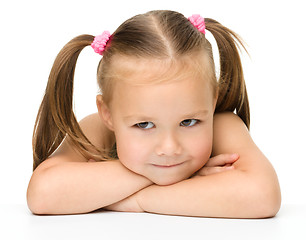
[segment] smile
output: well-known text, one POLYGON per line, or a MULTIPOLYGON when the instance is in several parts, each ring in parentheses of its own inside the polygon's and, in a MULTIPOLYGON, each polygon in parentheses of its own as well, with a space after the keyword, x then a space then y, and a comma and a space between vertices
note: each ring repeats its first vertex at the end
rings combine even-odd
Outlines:
POLYGON ((152 164, 153 166, 161 168, 170 168, 178 166, 183 164, 183 161, 182 163, 172 164, 166 164, 162 165, 156 164, 152 164))

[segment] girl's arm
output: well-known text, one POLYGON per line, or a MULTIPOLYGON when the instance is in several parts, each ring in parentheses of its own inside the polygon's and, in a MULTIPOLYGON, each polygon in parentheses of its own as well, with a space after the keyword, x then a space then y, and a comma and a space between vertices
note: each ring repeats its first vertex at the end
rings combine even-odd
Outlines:
MULTIPOLYGON (((90 162, 80 154, 75 151, 71 145, 65 140, 56 153, 37 167, 33 173, 28 187, 27 196, 28 205, 31 211, 36 214, 65 214, 86 213, 119 201, 152 184, 148 179, 132 172, 123 166, 119 160, 100 162, 90 162)), ((107 136, 107 129, 99 121, 97 114, 88 117, 79 123, 83 131, 93 144, 100 148, 105 143, 107 136)))
POLYGON ((232 152, 240 154, 240 159, 233 164, 234 170, 219 173, 206 176, 199 176, 168 186, 162 186, 152 185, 140 191, 133 196, 143 210, 147 212, 176 215, 236 218, 262 218, 274 216, 280 208, 281 198, 279 185, 276 173, 267 159, 256 146, 252 140, 247 129, 241 119, 232 113, 215 114, 214 127, 214 133, 213 156, 232 152))

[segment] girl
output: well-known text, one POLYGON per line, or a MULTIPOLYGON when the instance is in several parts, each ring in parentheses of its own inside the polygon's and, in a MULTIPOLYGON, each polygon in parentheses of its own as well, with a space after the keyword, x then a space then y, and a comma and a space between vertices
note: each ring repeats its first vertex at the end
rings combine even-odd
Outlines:
POLYGON ((85 213, 100 208, 118 211, 148 212, 164 214, 211 217, 244 218, 261 218, 274 216, 279 210, 281 201, 280 190, 276 174, 270 163, 253 142, 248 131, 250 123, 248 99, 239 55, 236 44, 241 42, 235 33, 214 20, 195 15, 188 19, 179 13, 171 11, 152 11, 145 14, 135 16, 124 22, 111 36, 108 31, 95 38, 89 35, 82 35, 71 40, 58 54, 50 74, 45 94, 38 113, 33 136, 34 171, 28 187, 27 197, 29 209, 36 214, 66 214, 85 213), (72 110, 73 80, 76 61, 81 50, 88 45, 92 46, 97 53, 103 55, 98 67, 97 76, 101 94, 96 97, 98 113, 88 116, 78 124, 72 110), (205 36, 206 30, 210 31, 216 40, 220 55, 220 78, 217 82, 211 46, 205 36))

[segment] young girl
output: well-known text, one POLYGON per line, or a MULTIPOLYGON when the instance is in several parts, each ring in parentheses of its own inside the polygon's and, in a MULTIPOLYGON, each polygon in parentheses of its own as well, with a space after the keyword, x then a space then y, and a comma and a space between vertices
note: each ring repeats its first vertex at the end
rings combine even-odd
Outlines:
POLYGON ((248 99, 237 44, 242 44, 236 34, 216 21, 208 18, 204 19, 199 15, 194 15, 188 19, 179 13, 171 11, 152 11, 145 14, 137 15, 126 21, 111 35, 106 30, 101 36, 82 35, 71 40, 58 54, 50 74, 45 94, 39 110, 35 125, 33 141, 34 161, 34 171, 28 187, 27 197, 29 209, 36 214, 66 214, 85 213, 101 208, 117 211, 147 212, 176 215, 237 218, 261 218, 274 216, 279 210, 281 201, 280 190, 276 173, 270 163, 253 142, 248 131, 250 120, 248 99), (103 55, 98 67, 97 76, 101 94, 96 97, 98 113, 86 117, 78 124, 72 110, 73 82, 75 66, 78 56, 83 48, 91 45, 98 54, 103 55), (206 30, 211 32, 217 43, 220 55, 220 77, 217 82, 211 45, 205 37, 206 30))

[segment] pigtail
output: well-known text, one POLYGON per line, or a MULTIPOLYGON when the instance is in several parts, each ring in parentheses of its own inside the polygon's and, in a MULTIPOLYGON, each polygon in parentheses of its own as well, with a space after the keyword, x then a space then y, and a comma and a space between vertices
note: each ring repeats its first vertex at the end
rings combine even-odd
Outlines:
POLYGON ((83 155, 88 155, 89 153, 87 149, 94 147, 82 132, 73 111, 73 85, 75 68, 78 57, 83 48, 91 44, 94 38, 92 35, 82 35, 75 38, 65 45, 56 58, 52 67, 43 99, 39 109, 35 124, 33 135, 33 156, 34 160, 33 165, 33 170, 42 162, 46 159, 56 150, 63 140, 65 136, 69 136, 69 140, 78 148, 83 155))
POLYGON ((214 37, 217 43, 219 49, 220 61, 220 77, 219 81, 218 98, 215 112, 219 112, 230 111, 232 112, 236 110, 237 115, 243 120, 249 130, 250 124, 250 117, 249 104, 247 92, 245 84, 242 66, 239 54, 237 47, 237 42, 246 50, 242 42, 238 36, 234 32, 227 28, 222 25, 213 19, 205 18, 206 29, 210 31, 214 37))

